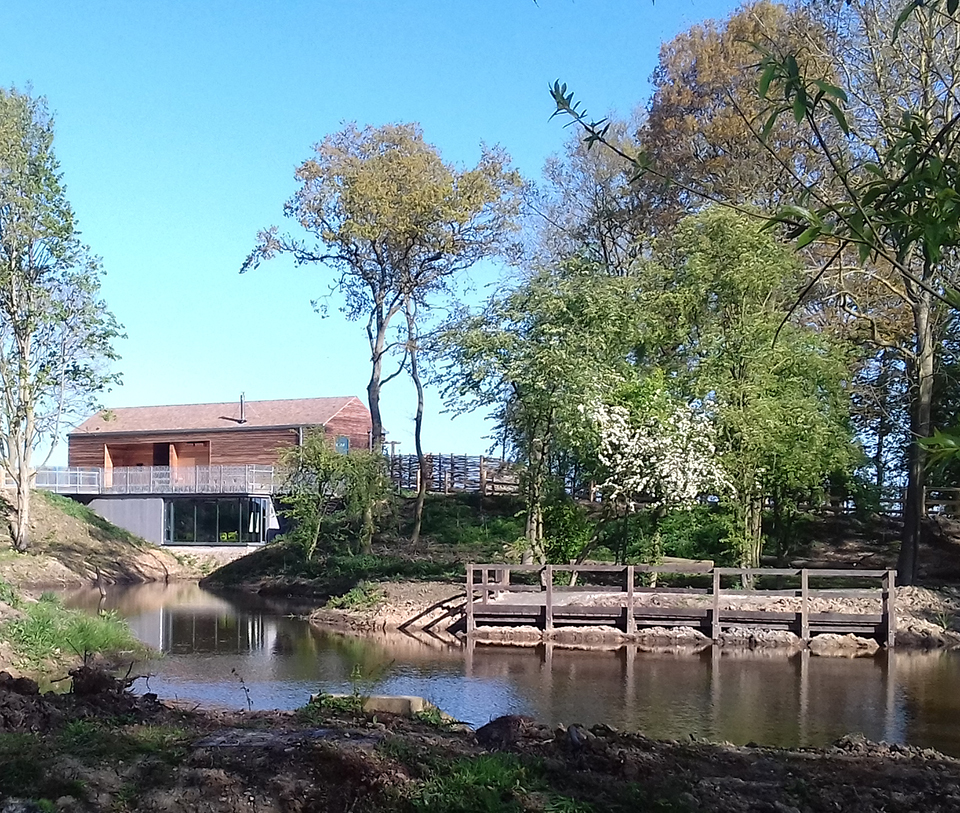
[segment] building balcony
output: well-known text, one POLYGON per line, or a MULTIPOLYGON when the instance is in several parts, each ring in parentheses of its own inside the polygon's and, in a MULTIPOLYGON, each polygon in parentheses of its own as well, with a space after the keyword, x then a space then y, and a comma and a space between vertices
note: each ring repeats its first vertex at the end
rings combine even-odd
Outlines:
POLYGON ((194 467, 142 466, 123 468, 89 468, 69 467, 45 468, 38 471, 35 487, 67 495, 149 495, 206 494, 271 495, 278 490, 280 480, 274 467, 265 465, 215 465, 194 467))

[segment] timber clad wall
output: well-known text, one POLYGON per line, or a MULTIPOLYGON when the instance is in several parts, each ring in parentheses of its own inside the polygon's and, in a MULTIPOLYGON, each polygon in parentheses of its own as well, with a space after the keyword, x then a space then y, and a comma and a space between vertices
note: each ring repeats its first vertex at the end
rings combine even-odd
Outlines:
POLYGON ((209 465, 225 465, 252 464, 275 465, 277 448, 286 445, 296 445, 298 438, 297 429, 238 429, 227 431, 110 435, 70 435, 68 451, 68 465, 80 467, 105 467, 104 447, 126 449, 134 446, 146 448, 140 459, 120 462, 115 454, 111 454, 113 467, 153 465, 152 444, 177 444, 178 460, 180 466, 207 465, 206 460, 190 460, 182 449, 192 443, 205 443, 209 449, 209 465))
MULTIPOLYGON (((124 410, 121 419, 110 422, 95 416, 68 437, 68 465, 73 467, 112 468, 159 466, 276 465, 278 448, 298 444, 300 429, 295 418, 305 417, 303 428, 308 429, 322 419, 331 444, 341 437, 348 437, 350 450, 369 448, 370 417, 367 408, 359 399, 353 397, 346 399, 325 399, 335 406, 322 417, 315 411, 297 409, 300 403, 310 404, 309 399, 302 402, 251 402, 251 413, 259 406, 280 404, 282 413, 275 409, 273 416, 287 425, 268 426, 263 420, 252 426, 216 422, 216 428, 175 429, 169 424, 156 432, 149 429, 150 417, 165 412, 180 408, 136 408, 124 410), (111 426, 121 431, 111 431, 111 426)), ((187 406, 182 408, 187 415, 192 408, 187 406)), ((232 418, 221 421, 236 421, 232 418)))
POLYGON ((345 436, 349 438, 351 450, 364 450, 369 448, 371 425, 370 413, 367 407, 358 400, 354 399, 345 406, 332 418, 328 421, 326 427, 328 435, 335 441, 337 436, 345 436))

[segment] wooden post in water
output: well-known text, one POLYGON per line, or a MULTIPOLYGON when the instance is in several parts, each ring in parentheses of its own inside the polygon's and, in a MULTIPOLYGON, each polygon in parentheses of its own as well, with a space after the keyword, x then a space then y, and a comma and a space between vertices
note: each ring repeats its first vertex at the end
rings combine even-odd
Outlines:
POLYGON ((476 628, 473 606, 473 587, 474 567, 471 563, 466 565, 466 599, 465 603, 466 625, 466 630, 468 634, 475 632, 476 628))
POLYGON ((553 630, 553 565, 545 565, 545 597, 544 620, 544 626, 545 630, 553 630))
POLYGON ((801 569, 801 641, 808 642, 810 638, 809 621, 809 604, 808 602, 809 574, 807 569, 801 569))
POLYGON ((628 635, 636 632, 636 625, 634 611, 634 598, 635 570, 634 565, 628 565, 625 569, 625 582, 626 602, 625 631, 628 635))
POLYGON ((883 614, 886 632, 886 647, 895 648, 897 619, 896 614, 896 570, 888 570, 883 580, 883 614))
POLYGON ((481 568, 481 581, 482 585, 481 590, 481 603, 485 605, 488 603, 488 597, 490 577, 490 571, 486 568, 481 568))
POLYGON ((721 636, 720 613, 720 595, 721 589, 720 574, 718 569, 714 568, 713 573, 713 601, 712 624, 712 639, 717 642, 721 636))

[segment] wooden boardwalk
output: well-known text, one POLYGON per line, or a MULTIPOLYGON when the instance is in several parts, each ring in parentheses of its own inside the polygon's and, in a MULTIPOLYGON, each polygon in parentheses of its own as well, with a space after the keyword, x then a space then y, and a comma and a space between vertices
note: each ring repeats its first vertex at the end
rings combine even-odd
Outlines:
POLYGON ((730 628, 791 631, 806 642, 819 633, 854 634, 893 647, 896 633, 895 570, 727 568, 698 565, 566 565, 526 566, 495 564, 468 564, 466 571, 466 622, 468 636, 482 626, 533 625, 547 631, 566 626, 608 626, 629 634, 651 627, 693 627, 716 641, 730 628), (817 611, 816 599, 865 599, 876 606, 877 612, 845 613, 817 611), (655 587, 638 584, 638 576, 648 582, 664 574, 710 583, 710 587, 690 586, 655 587), (777 603, 798 605, 796 609, 736 609, 737 602, 752 604, 771 598, 787 599, 777 603), (762 586, 749 592, 735 584, 747 576, 762 586), (849 587, 849 583, 878 582, 878 588, 849 587), (586 578, 594 583, 570 586, 574 573, 578 579, 586 578), (787 582, 798 582, 796 587, 769 586, 770 582, 787 582), (839 589, 820 586, 840 582, 839 589))

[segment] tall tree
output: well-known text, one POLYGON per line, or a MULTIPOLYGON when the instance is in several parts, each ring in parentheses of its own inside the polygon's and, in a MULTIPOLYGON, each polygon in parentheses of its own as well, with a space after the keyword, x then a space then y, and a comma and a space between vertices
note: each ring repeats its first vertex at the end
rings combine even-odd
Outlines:
POLYGON ((21 552, 29 546, 30 492, 36 473, 35 451, 45 445, 52 453, 64 425, 95 408, 96 396, 118 379, 106 366, 116 357, 111 344, 120 334, 120 328, 100 297, 101 264, 82 243, 53 149, 53 120, 44 101, 14 90, 0 89, 0 454, 4 468, 14 484, 14 515, 11 531, 14 547, 21 552))
POLYGON ((478 315, 463 318, 447 328, 438 339, 445 366, 441 374, 447 404, 460 409, 488 409, 504 445, 525 468, 523 488, 526 504, 526 560, 542 554, 544 501, 557 460, 588 445, 596 447, 595 440, 586 438, 587 423, 582 410, 586 405, 602 401, 632 373, 629 362, 637 321, 630 315, 637 298, 636 282, 630 277, 612 277, 598 273, 595 265, 572 260, 556 271, 540 271, 512 292, 492 298, 478 315))
POLYGON ((404 340, 390 341, 393 318, 410 307, 422 316, 458 273, 507 249, 506 237, 516 216, 521 182, 502 150, 485 148, 476 167, 462 171, 443 161, 436 148, 426 142, 418 124, 392 124, 376 128, 351 125, 325 138, 295 173, 302 186, 287 203, 283 213, 304 228, 307 238, 281 233, 275 226, 262 231, 240 271, 246 271, 279 254, 291 254, 297 263, 319 263, 332 271, 332 287, 343 295, 348 319, 364 318, 372 365, 367 391, 372 420, 372 449, 379 451, 385 437, 379 399, 382 385, 401 372, 404 364, 384 378, 383 366, 391 350, 415 348, 418 337, 407 329, 404 340))
POLYGON ((733 495, 731 505, 739 527, 734 541, 744 567, 759 567, 763 541, 761 520, 765 502, 772 499, 775 508, 794 504, 822 490, 830 473, 849 470, 859 461, 848 420, 847 359, 841 348, 826 336, 796 320, 781 326, 783 310, 794 299, 802 278, 800 266, 793 253, 744 217, 718 207, 684 220, 667 246, 647 268, 643 279, 648 363, 669 369, 675 387, 690 401, 701 404, 716 424, 718 457, 733 495))
POLYGON ((947 291, 957 285, 955 265, 960 244, 960 206, 957 202, 960 172, 960 27, 957 20, 934 7, 881 0, 855 0, 838 12, 832 42, 836 61, 847 66, 843 90, 800 68, 790 54, 772 54, 764 61, 760 87, 774 104, 771 118, 785 114, 804 124, 815 137, 836 181, 829 193, 808 185, 782 214, 804 241, 818 240, 836 248, 832 256, 838 259, 846 247, 855 249, 862 265, 871 267, 873 282, 899 298, 913 325, 904 354, 910 390, 910 421, 903 537, 898 565, 898 579, 908 584, 915 580, 922 529, 926 464, 924 441, 932 435, 936 370, 945 335, 947 291), (846 131, 851 147, 841 155, 817 134, 834 124, 846 131))
MULTIPOLYGON (((906 343, 896 350, 909 382, 910 420, 903 536, 897 574, 902 584, 915 579, 924 510, 925 441, 932 434, 935 373, 942 334, 945 292, 957 286, 952 271, 960 242, 960 209, 955 200, 960 179, 960 113, 960 35, 955 7, 899 0, 853 0, 822 16, 829 24, 821 53, 808 61, 804 49, 768 43, 759 78, 759 96, 770 103, 756 123, 763 123, 757 134, 771 156, 779 156, 772 137, 782 125, 804 127, 821 175, 809 175, 805 161, 776 160, 795 185, 790 193, 781 197, 780 221, 789 227, 799 247, 821 244, 822 269, 796 304, 801 306, 834 273, 838 298, 848 305, 865 286, 849 284, 850 275, 868 280, 877 300, 898 299, 912 326, 906 343)), ((604 121, 590 121, 564 85, 552 89, 558 112, 568 114, 582 125, 591 144, 605 141, 604 121)), ((670 179, 669 170, 652 168, 649 154, 625 154, 639 171, 670 179)), ((678 182, 677 186, 692 194, 736 206, 736 201, 678 182)), ((860 307, 842 309, 877 325, 875 316, 860 307)))

